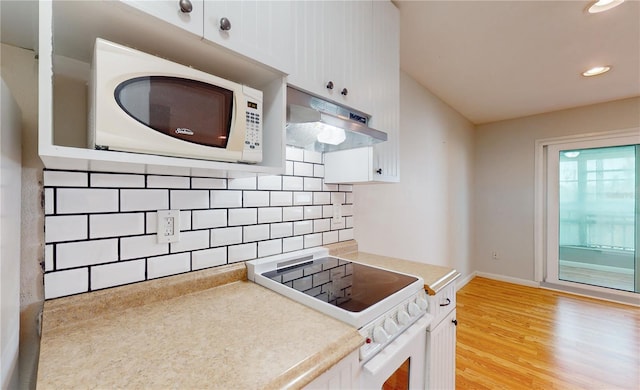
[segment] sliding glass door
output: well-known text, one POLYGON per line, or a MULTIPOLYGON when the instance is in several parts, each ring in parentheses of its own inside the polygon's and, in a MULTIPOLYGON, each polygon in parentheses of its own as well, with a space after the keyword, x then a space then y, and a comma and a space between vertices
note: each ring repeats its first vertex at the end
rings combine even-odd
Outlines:
POLYGON ((583 142, 560 143, 548 146, 547 153, 547 277, 552 282, 580 285, 636 293, 640 292, 640 263, 639 259, 640 211, 639 191, 640 185, 640 145, 628 144, 628 140, 618 139, 614 142, 603 140, 583 142))

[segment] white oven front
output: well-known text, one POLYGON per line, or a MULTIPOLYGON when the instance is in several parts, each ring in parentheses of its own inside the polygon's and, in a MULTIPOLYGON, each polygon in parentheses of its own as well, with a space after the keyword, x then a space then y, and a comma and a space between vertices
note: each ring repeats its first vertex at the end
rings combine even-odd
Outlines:
POLYGON ((431 316, 426 314, 408 328, 394 340, 368 361, 362 365, 359 376, 359 388, 364 389, 425 389, 426 330, 431 321, 431 316))

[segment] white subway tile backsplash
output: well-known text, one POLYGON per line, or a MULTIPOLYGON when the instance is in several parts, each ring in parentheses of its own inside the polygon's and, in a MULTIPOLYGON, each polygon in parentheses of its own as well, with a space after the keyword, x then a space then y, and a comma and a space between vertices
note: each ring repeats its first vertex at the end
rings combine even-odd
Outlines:
POLYGON ((179 241, 174 243, 170 243, 170 252, 173 253, 189 251, 208 248, 210 235, 209 230, 197 230, 195 231, 181 232, 179 241))
POLYGON ((209 209, 209 191, 203 190, 170 190, 170 208, 182 210, 187 209, 209 209))
POLYGON ((228 262, 231 263, 253 259, 257 257, 257 247, 256 243, 250 243, 248 244, 236 245, 228 247, 228 262))
POLYGON ((191 214, 192 212, 188 210, 181 210, 180 213, 180 231, 187 231, 192 229, 191 222, 191 214))
POLYGON ((313 221, 307 220, 303 221, 293 222, 294 230, 294 235, 303 235, 313 233, 313 221))
POLYGON ((296 237, 288 237, 283 239, 283 253, 299 250, 303 249, 304 247, 304 241, 303 236, 298 236, 296 237))
POLYGON ((227 247, 220 247, 216 248, 213 248, 202 250, 192 252, 192 269, 197 270, 216 266, 223 265, 227 263, 227 247))
POLYGON ((88 172, 82 172, 57 171, 44 170, 43 175, 43 181, 45 187, 88 187, 88 172))
POLYGON ((211 206, 213 208, 229 208, 242 207, 242 191, 219 190, 215 190, 210 192, 211 206))
POLYGON ((270 198, 270 193, 267 191, 243 191, 243 207, 260 207, 269 206, 270 198))
POLYGON ((284 207, 283 210, 283 221, 291 221, 302 220, 303 218, 303 212, 304 208, 302 207, 284 207))
POLYGON ((353 205, 351 204, 346 204, 342 205, 342 215, 345 216, 352 216, 353 214, 353 205))
POLYGON ((258 208, 258 223, 260 224, 265 223, 282 222, 282 208, 278 207, 271 207, 267 208, 258 208))
POLYGON ((249 225, 257 223, 257 209, 253 208, 247 209, 241 208, 243 209, 232 209, 228 210, 228 225, 230 226, 249 225))
POLYGON ((192 219, 193 229, 205 229, 210 228, 223 227, 227 225, 227 209, 208 209, 206 210, 194 210, 192 213, 192 219))
POLYGON ((258 190, 273 190, 278 191, 282 190, 282 176, 258 176, 258 190))
POLYGON ((282 239, 275 239, 277 240, 263 241, 258 243, 258 256, 259 258, 263 257, 270 256, 282 253, 282 239))
POLYGON ((100 289, 137 282, 145 280, 145 259, 128 261, 95 266, 91 267, 91 289, 93 290, 100 289))
POLYGON ((190 176, 190 168, 186 167, 152 165, 148 165, 147 170, 147 174, 158 175, 163 175, 184 176, 190 176))
POLYGON ((169 191, 165 189, 124 189, 120 191, 120 207, 122 212, 133 211, 164 210, 169 209, 169 191))
POLYGON ((242 227, 230 227, 232 228, 227 228, 211 229, 211 245, 212 247, 232 245, 237 244, 242 242, 242 227))
POLYGON ((238 178, 228 179, 228 189, 245 190, 257 190, 257 177, 245 177, 243 178, 238 178))
POLYGON ((336 184, 325 184, 327 183, 323 184, 323 191, 338 191, 338 185, 336 184))
POLYGON ((196 189, 227 189, 227 183, 226 179, 212 178, 191 178, 191 188, 196 189))
POLYGON ((121 260, 125 260, 160 255, 169 253, 169 247, 167 243, 157 243, 157 237, 154 233, 153 235, 148 235, 120 238, 120 245, 121 247, 120 252, 121 260))
POLYGON ((113 262, 118 260, 118 238, 113 239, 83 241, 60 244, 56 245, 56 269, 62 269, 73 268, 104 263, 113 262))
POLYGON ((350 193, 346 193, 345 202, 347 204, 353 204, 354 202, 354 196, 353 192, 348 192, 350 193))
POLYGON ((292 161, 286 161, 285 166, 285 175, 291 176, 292 174, 293 176, 294 162, 292 161))
POLYGON ((323 210, 322 206, 308 206, 304 208, 304 219, 310 220, 313 219, 322 218, 323 210))
POLYGON ((56 195, 56 214, 63 214, 92 213, 103 212, 118 212, 118 189, 94 189, 58 188, 56 195))
POLYGON ((271 192, 270 199, 270 205, 273 206, 290 206, 293 204, 292 201, 292 192, 284 191, 280 191, 282 192, 271 192))
POLYGON ((138 235, 145 233, 144 217, 144 213, 120 213, 118 214, 97 214, 89 216, 89 226, 90 238, 115 237, 121 236, 138 235))
POLYGON ((322 153, 314 151, 306 150, 304 150, 304 161, 307 162, 319 164, 322 164, 322 157, 323 157, 322 153))
POLYGON ((322 244, 322 233, 319 233, 315 234, 311 234, 303 236, 304 238, 304 249, 323 245, 322 244))
POLYGON ((316 165, 318 164, 314 165, 314 171, 313 176, 315 177, 324 178, 325 174, 325 170, 324 165, 316 165))
POLYGON ((125 188, 145 188, 145 176, 136 174, 118 174, 96 173, 90 173, 90 183, 91 187, 125 188))
POLYGON ((339 192, 332 192, 331 195, 331 203, 334 204, 344 204, 345 202, 346 196, 345 198, 345 193, 339 192))
POLYGON ((44 254, 45 267, 44 271, 47 272, 54 270, 54 245, 50 244, 49 245, 45 245, 44 254))
POLYGON ((329 231, 331 228, 331 224, 330 219, 319 219, 313 221, 313 231, 314 233, 323 232, 329 231))
POLYGON ((152 279, 177 274, 190 271, 190 253, 182 253, 150 258, 147 261, 147 278, 152 279))
POLYGON ((147 177, 147 188, 190 188, 190 181, 189 177, 175 176, 151 176, 151 175, 147 177))
POLYGON ((49 215, 54 213, 54 189, 52 188, 45 188, 44 191, 45 200, 45 204, 44 211, 45 215, 49 215))
POLYGON ((77 269, 46 273, 44 276, 44 291, 45 299, 49 299, 80 293, 87 292, 89 287, 88 267, 77 269))
POLYGON ((343 229, 345 230, 340 230, 338 231, 339 237, 339 241, 345 241, 354 239, 354 234, 353 229, 343 229))
POLYGON ((353 185, 349 184, 339 184, 338 189, 339 191, 346 192, 352 192, 353 188, 353 185))
POLYGON ((293 205, 297 206, 304 205, 311 205, 313 200, 313 193, 311 192, 294 192, 293 195, 293 205))
POLYGON ((243 229, 243 242, 246 243, 250 242, 266 240, 270 238, 270 229, 269 225, 265 224, 266 225, 259 225, 245 226, 243 229))
POLYGON ((322 237, 323 245, 324 245, 332 244, 338 242, 339 236, 338 231, 329 231, 331 232, 326 232, 322 233, 322 237))
POLYGON ((296 176, 313 176, 313 164, 309 163, 299 162, 294 162, 294 166, 293 175, 296 176))
POLYGON ((306 177, 304 179, 304 191, 321 191, 322 189, 322 179, 318 178, 306 177))
POLYGON ((75 215, 73 216, 45 216, 45 242, 50 243, 64 241, 88 239, 88 215, 75 215))
POLYGON ((322 206, 323 212, 322 214, 323 218, 331 218, 333 215, 333 206, 331 205, 324 205, 322 206))
POLYGON ((289 222, 285 222, 283 223, 279 223, 271 224, 271 237, 272 239, 285 237, 293 235, 293 223, 289 222))
POLYGON ((340 221, 340 222, 333 221, 333 219, 330 219, 331 223, 331 230, 334 230, 343 229, 347 226, 345 226, 346 222, 346 218, 342 218, 340 221))
POLYGON ((304 150, 299 148, 289 147, 289 145, 286 149, 286 160, 300 161, 304 161, 304 150))
POLYGON ((353 216, 349 216, 344 218, 345 222, 345 227, 348 228, 353 228, 354 226, 354 220, 353 216))
POLYGON ((326 192, 314 192, 313 195, 313 204, 316 205, 326 205, 331 203, 331 198, 330 193, 326 192))
POLYGON ((283 190, 286 191, 302 191, 304 188, 304 182, 302 177, 290 176, 283 176, 282 178, 282 182, 283 190))

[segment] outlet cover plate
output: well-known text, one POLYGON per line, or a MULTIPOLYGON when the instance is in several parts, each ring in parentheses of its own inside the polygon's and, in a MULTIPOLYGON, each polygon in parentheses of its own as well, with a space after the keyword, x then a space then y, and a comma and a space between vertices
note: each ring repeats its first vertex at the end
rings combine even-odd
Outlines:
POLYGON ((179 241, 180 223, 180 210, 158 210, 157 215, 157 237, 158 243, 170 243, 179 241))

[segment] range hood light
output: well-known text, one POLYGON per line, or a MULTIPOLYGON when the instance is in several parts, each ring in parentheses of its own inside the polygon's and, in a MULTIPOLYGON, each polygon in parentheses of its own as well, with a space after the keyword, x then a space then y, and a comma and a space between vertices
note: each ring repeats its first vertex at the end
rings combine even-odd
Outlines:
POLYGON ((344 142, 346 138, 346 135, 344 129, 339 128, 329 125, 320 122, 319 124, 322 129, 317 137, 317 141, 321 143, 333 145, 338 145, 344 142))
POLYGON ((611 9, 623 3, 625 1, 623 0, 598 0, 591 4, 588 9, 588 12, 594 14, 592 13, 597 13, 610 10, 611 9))

